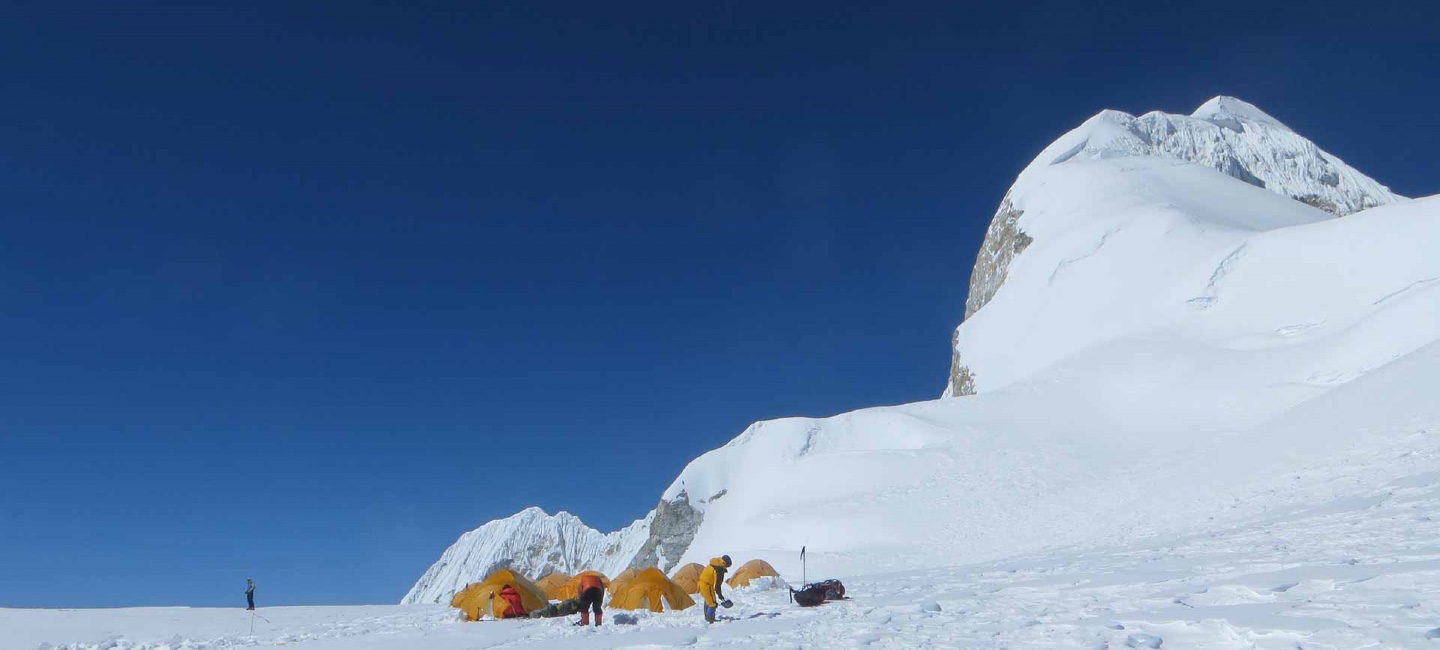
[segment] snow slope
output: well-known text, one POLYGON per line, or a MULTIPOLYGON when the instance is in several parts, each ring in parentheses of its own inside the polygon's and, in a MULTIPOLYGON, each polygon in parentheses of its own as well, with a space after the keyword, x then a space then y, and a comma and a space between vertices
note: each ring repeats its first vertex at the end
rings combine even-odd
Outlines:
POLYGON ((1073 359, 1041 381, 974 397, 860 411, 823 420, 795 419, 761 423, 730 444, 695 461, 680 478, 692 489, 728 489, 725 497, 710 504, 687 561, 724 551, 739 557, 764 556, 786 573, 796 572, 794 549, 805 543, 828 571, 855 574, 991 561, 1021 553, 1039 554, 1059 546, 1120 544, 1263 516, 1369 490, 1411 471, 1440 470, 1432 455, 1418 469, 1394 462, 1415 450, 1416 437, 1440 427, 1440 412, 1428 393, 1440 383, 1440 344, 1431 343, 1343 385, 1269 383, 1276 370, 1304 371, 1305 357, 1288 351, 1209 348, 1188 342, 1155 341, 1110 347, 1073 359))
MULTIPOLYGON (((1351 398, 1369 378, 1431 348, 1440 337, 1440 197, 1401 201, 1249 105, 1220 97, 1184 121, 1204 121, 1227 145, 1264 183, 1169 154, 1134 133, 1136 122, 1176 122, 1175 116, 1103 113, 1047 148, 1021 175, 1007 198, 1028 241, 1010 261, 1003 285, 955 334, 955 355, 977 395, 859 411, 825 419, 790 419, 756 424, 731 443, 692 462, 665 494, 725 494, 703 505, 704 521, 685 560, 700 560, 727 549, 733 554, 788 555, 802 544, 830 553, 838 571, 857 572, 982 561, 1069 544, 1118 543, 1313 500, 1328 477, 1301 470, 1332 461, 1343 443, 1381 445, 1357 432, 1398 422, 1399 412, 1424 406, 1377 412, 1372 403, 1351 398), (1273 190, 1331 186, 1327 178, 1304 179, 1307 167, 1266 167, 1253 160, 1286 160, 1290 150, 1307 150, 1339 175, 1336 200, 1385 204, 1340 218, 1273 190), (1353 410, 1333 413, 1333 404, 1353 402, 1353 410), (1229 141, 1236 129, 1254 139, 1229 141), (1285 424, 1309 417, 1306 429, 1285 424)), ((1440 378, 1424 373, 1395 382, 1397 390, 1426 393, 1440 378)))
MULTIPOLYGON (((1036 216, 1030 203, 1031 197, 1057 194, 1048 186, 1047 170, 1074 161, 1126 158, 1156 158, 1206 167, 1278 195, 1297 200, 1337 216, 1402 200, 1381 184, 1354 169, 1251 104, 1222 95, 1206 102, 1189 117, 1154 111, 1138 117, 1115 110, 1103 111, 1049 145, 1023 170, 1004 198, 991 224, 972 273, 965 314, 967 320, 990 301, 1005 282, 1012 259, 1026 250, 1036 233, 1030 232, 1037 220, 1067 220, 1073 217, 1062 211, 1036 216)), ((964 395, 973 391, 958 373, 958 364, 947 392, 964 395)))
POLYGON ((1201 534, 1146 539, 1142 544, 1087 547, 978 565, 844 577, 852 600, 809 610, 795 607, 777 590, 742 591, 732 595, 738 606, 725 612, 739 620, 704 626, 696 609, 662 614, 608 612, 605 628, 576 628, 566 619, 459 623, 449 608, 439 605, 261 608, 252 634, 250 614, 240 609, 155 608, 96 610, 0 610, 0 650, 159 650, 286 647, 301 650, 465 650, 490 647, 591 650, 611 648, 1034 648, 1051 650, 1154 647, 1187 649, 1334 650, 1361 648, 1432 648, 1440 627, 1440 475, 1434 468, 1440 453, 1440 432, 1431 427, 1422 432, 1389 431, 1384 437, 1409 449, 1388 459, 1399 478, 1356 490, 1353 481, 1372 482, 1364 470, 1340 469, 1330 476, 1346 496, 1210 529, 1201 534))
POLYGON ((402 604, 439 603, 448 604, 452 595, 469 583, 480 580, 496 570, 506 568, 537 578, 552 572, 575 573, 588 568, 596 568, 612 575, 627 567, 648 537, 650 515, 615 533, 603 534, 587 526, 578 518, 566 512, 550 515, 538 508, 531 507, 506 519, 493 521, 463 535, 424 574, 402 600, 402 604))

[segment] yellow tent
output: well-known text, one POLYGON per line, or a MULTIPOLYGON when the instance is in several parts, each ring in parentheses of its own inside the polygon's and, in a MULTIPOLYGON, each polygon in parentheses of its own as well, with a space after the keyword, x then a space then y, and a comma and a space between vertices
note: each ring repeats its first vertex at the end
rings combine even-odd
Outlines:
POLYGON ((571 575, 560 572, 554 572, 544 576, 535 582, 536 586, 551 600, 565 600, 557 594, 572 579, 571 575))
POLYGON ((671 576, 671 580, 688 594, 695 594, 699 592, 697 584, 698 579, 704 568, 701 564, 691 562, 683 566, 679 569, 671 576))
POLYGON ((603 574, 596 571, 583 571, 569 579, 566 583, 557 589, 551 597, 555 600, 565 600, 578 598, 579 594, 578 590, 581 577, 588 575, 594 575, 599 577, 603 585, 608 589, 613 582, 603 574))
POLYGON ((548 600, 541 589, 528 579, 508 570, 494 572, 482 582, 472 583, 452 597, 451 606, 460 609, 468 621, 478 621, 483 616, 488 615, 498 619, 509 604, 498 594, 506 584, 510 585, 520 593, 523 605, 528 613, 548 606, 548 600))
POLYGON ((624 584, 638 575, 639 570, 632 568, 627 568, 614 578, 610 580, 612 581, 606 586, 612 595, 618 591, 624 584))
POLYGON ((765 577, 779 577, 778 572, 764 560, 756 559, 743 564, 726 583, 731 587, 736 588, 747 587, 754 579, 765 577))
POLYGON ((694 606, 695 602, 679 586, 672 582, 659 569, 651 567, 640 572, 617 589, 608 606, 613 608, 631 610, 646 608, 653 612, 664 612, 666 603, 673 612, 694 606))

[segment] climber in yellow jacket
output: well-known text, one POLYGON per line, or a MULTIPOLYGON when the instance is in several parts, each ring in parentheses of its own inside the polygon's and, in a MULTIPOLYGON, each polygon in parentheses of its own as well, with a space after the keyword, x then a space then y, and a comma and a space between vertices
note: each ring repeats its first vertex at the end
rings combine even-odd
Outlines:
POLYGON ((727 554, 717 558, 712 558, 707 566, 702 570, 697 582, 697 586, 704 601, 704 615, 707 623, 714 623, 716 619, 717 607, 722 604, 727 607, 731 606, 731 602, 724 597, 722 590, 725 573, 732 564, 731 559, 727 554))

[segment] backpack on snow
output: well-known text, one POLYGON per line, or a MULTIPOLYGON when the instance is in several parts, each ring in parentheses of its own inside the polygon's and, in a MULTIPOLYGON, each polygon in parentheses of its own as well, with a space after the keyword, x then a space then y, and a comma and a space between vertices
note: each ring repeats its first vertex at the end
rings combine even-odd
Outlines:
POLYGON ((790 589, 791 600, 803 607, 813 607, 822 604, 828 600, 840 600, 845 598, 845 587, 839 580, 831 579, 806 585, 801 590, 790 589))

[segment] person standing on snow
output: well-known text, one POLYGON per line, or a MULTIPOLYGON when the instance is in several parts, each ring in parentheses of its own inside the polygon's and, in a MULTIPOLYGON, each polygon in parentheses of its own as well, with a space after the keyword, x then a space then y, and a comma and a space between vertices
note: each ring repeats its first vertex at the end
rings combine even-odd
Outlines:
POLYGON ((704 617, 708 624, 716 622, 717 607, 722 604, 728 607, 731 602, 723 596, 722 588, 725 574, 732 563, 731 559, 727 554, 717 558, 712 558, 709 563, 702 571, 697 581, 697 585, 704 600, 704 617))
POLYGON ((578 586, 581 619, 578 625, 583 626, 589 625, 589 614, 593 609, 595 625, 597 627, 601 626, 603 615, 601 604, 603 600, 605 589, 602 581, 596 574, 588 573, 581 576, 578 586))
POLYGON ((245 592, 247 600, 247 611, 251 611, 255 610, 254 597, 256 586, 252 578, 247 578, 247 588, 245 592))
POLYGON ((510 585, 504 585, 499 594, 508 604, 501 617, 502 618, 524 617, 526 614, 521 594, 510 585))

